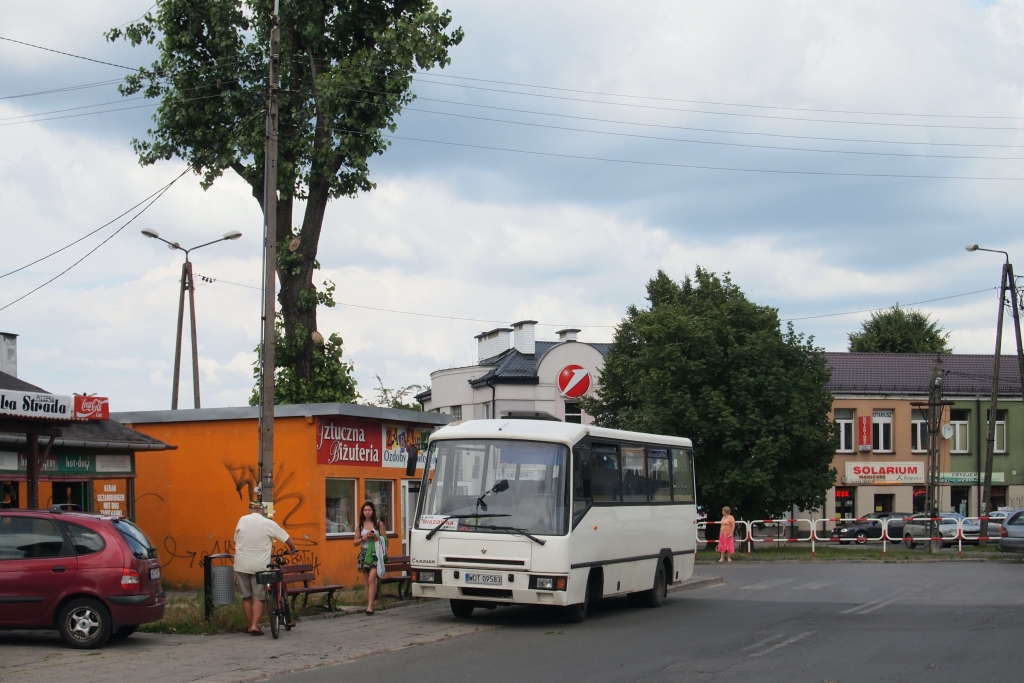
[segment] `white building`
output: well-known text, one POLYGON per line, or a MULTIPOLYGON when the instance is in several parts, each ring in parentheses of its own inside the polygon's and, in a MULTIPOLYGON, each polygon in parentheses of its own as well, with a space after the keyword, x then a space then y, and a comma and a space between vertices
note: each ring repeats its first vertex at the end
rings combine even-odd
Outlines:
POLYGON ((457 420, 482 419, 541 413, 546 417, 568 422, 591 424, 593 418, 583 413, 577 401, 580 397, 594 394, 610 344, 577 342, 577 328, 558 331, 558 341, 536 341, 535 336, 536 321, 524 320, 513 324, 512 328, 497 328, 477 335, 478 365, 440 370, 431 373, 431 388, 416 397, 425 410, 454 415, 457 420))

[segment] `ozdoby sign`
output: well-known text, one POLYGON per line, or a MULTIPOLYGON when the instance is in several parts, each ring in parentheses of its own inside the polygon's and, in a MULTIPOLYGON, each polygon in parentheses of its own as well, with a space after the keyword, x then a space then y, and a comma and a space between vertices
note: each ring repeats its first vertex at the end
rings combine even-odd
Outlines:
POLYGON ((0 392, 0 417, 39 418, 54 420, 109 420, 108 398, 92 396, 70 396, 5 390, 0 392))
POLYGON ((925 467, 923 462, 901 462, 869 463, 847 462, 845 483, 850 484, 923 484, 925 480, 925 467))

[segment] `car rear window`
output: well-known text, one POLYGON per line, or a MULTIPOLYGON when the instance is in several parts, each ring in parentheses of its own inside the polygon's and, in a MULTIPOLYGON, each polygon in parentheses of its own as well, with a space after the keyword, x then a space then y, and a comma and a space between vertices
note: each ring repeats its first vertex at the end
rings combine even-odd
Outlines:
POLYGON ((68 522, 62 522, 66 531, 71 539, 75 552, 79 555, 86 555, 101 551, 105 548, 105 542, 102 536, 96 532, 81 525, 68 522))
POLYGON ((64 549, 64 538, 52 522, 42 518, 11 516, 0 516, 0 560, 46 558, 62 556, 64 549))
POLYGON ((128 544, 134 556, 139 559, 148 559, 157 557, 157 551, 146 536, 139 528, 129 521, 124 519, 119 519, 114 521, 114 526, 128 544))
POLYGON ((1024 512, 1018 513, 1012 519, 1008 520, 1008 525, 1024 525, 1024 512))

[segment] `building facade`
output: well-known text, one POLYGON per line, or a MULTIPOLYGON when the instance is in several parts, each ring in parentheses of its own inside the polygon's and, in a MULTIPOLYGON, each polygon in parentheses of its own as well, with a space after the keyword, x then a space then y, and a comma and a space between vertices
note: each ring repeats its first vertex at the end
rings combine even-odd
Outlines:
MULTIPOLYGON (((832 465, 837 469, 836 485, 829 490, 824 517, 857 517, 872 512, 924 512, 928 446, 927 409, 912 404, 928 401, 928 385, 932 367, 939 363, 943 372, 943 399, 954 402, 943 410, 944 433, 940 445, 940 510, 976 516, 980 509, 991 393, 994 357, 990 355, 942 354, 825 353, 832 373, 829 388, 834 397, 833 416, 840 443, 832 465)), ((1024 404, 1021 399, 1020 373, 1016 356, 1002 356, 997 411, 991 501, 992 509, 1005 506, 1024 507, 1024 404)))
POLYGON ((541 416, 568 422, 591 424, 593 419, 582 411, 578 401, 581 397, 591 395, 596 388, 610 344, 578 342, 576 328, 557 331, 558 341, 539 341, 535 339, 536 321, 525 320, 515 323, 511 328, 499 328, 477 335, 478 363, 471 366, 438 370, 431 374, 431 387, 416 397, 426 411, 451 415, 455 420, 486 419, 514 416, 541 416))

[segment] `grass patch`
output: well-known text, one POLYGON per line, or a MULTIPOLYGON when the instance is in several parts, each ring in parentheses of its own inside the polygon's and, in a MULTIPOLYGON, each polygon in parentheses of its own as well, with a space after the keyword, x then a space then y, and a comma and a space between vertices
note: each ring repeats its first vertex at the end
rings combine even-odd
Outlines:
MULTIPOLYGON (((203 594, 199 592, 194 594, 176 595, 168 598, 163 618, 159 621, 141 625, 139 631, 151 633, 208 635, 243 632, 247 626, 240 598, 236 598, 234 605, 215 606, 209 622, 205 617, 203 594)), ((325 613, 327 594, 308 596, 308 602, 304 605, 303 596, 297 597, 295 614, 300 618, 325 613)), ((360 586, 335 593, 333 599, 335 607, 367 605, 365 587, 360 586)), ((375 610, 386 610, 397 602, 395 587, 389 584, 386 593, 379 596, 375 604, 375 610)), ((269 623, 265 612, 260 624, 266 627, 269 623)))

